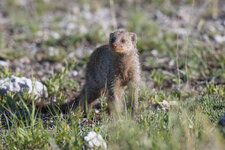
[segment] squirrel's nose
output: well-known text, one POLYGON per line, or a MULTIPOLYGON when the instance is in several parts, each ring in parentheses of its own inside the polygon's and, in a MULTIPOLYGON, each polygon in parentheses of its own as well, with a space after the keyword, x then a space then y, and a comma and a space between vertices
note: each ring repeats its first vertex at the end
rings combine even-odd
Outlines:
POLYGON ((115 48, 118 46, 116 44, 112 44, 112 48, 116 49, 115 48))

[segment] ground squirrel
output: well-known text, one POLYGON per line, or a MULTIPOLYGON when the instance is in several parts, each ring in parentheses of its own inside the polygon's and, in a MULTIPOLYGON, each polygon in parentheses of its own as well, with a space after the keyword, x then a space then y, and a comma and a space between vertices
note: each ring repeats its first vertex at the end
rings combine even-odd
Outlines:
POLYGON ((116 111, 117 113, 122 111, 123 107, 123 103, 122 98, 124 91, 125 86, 128 86, 131 92, 131 103, 133 114, 136 115, 138 106, 138 87, 140 76, 140 66, 139 61, 138 52, 136 47, 137 37, 135 33, 129 32, 119 29, 110 34, 109 41, 109 45, 103 45, 97 48, 92 54, 89 59, 86 69, 86 81, 79 95, 73 100, 67 103, 60 105, 60 109, 65 112, 72 109, 73 110, 79 106, 80 106, 81 110, 87 111, 86 109, 91 107, 91 104, 104 92, 106 92, 108 97, 108 109, 110 114, 116 111))

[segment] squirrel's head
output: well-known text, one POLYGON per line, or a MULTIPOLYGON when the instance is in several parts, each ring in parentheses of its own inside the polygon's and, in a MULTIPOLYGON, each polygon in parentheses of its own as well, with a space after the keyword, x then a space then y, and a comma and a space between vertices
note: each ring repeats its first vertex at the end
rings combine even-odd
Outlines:
POLYGON ((115 31, 110 34, 109 40, 109 44, 110 48, 113 52, 120 53, 128 53, 136 49, 137 37, 138 36, 134 33, 130 32, 128 32, 122 29, 119 29, 115 31))

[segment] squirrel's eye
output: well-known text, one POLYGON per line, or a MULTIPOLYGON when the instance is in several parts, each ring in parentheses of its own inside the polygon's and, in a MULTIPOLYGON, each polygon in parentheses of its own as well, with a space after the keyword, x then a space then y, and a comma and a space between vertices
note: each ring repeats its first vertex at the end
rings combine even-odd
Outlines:
POLYGON ((113 39, 112 37, 110 42, 113 43, 117 40, 116 39, 114 36, 113 39))
POLYGON ((124 43, 126 42, 125 39, 121 39, 121 42, 124 43))

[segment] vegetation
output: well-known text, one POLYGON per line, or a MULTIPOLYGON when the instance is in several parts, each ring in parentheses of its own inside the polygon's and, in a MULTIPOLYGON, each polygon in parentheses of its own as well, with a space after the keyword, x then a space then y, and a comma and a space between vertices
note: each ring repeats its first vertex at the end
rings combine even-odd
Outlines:
MULTIPOLYGON (((23 96, 12 93, 1 97, 0 118, 0 149, 82 149, 84 136, 89 131, 95 131, 103 136, 109 149, 225 149, 225 128, 218 125, 219 118, 225 111, 225 35, 224 10, 225 2, 221 0, 145 0, 141 1, 117 0, 104 1, 80 0, 75 1, 71 0, 64 1, 56 0, 0 0, 0 43, 0 61, 9 62, 7 66, 0 66, 0 79, 13 75, 39 79, 46 85, 50 97, 41 99, 46 102, 55 100, 60 103, 74 98, 82 87, 84 74, 84 69, 90 54, 95 47, 108 42, 108 35, 113 29, 115 23, 130 31, 136 32, 138 36, 137 46, 139 50, 142 68, 142 81, 139 94, 139 114, 136 120, 131 117, 130 109, 126 107, 123 115, 115 119, 108 115, 106 111, 107 104, 104 96, 100 97, 101 109, 95 109, 85 118, 79 110, 75 113, 63 114, 57 109, 44 113, 34 107, 35 98, 24 91, 23 96), (161 109, 156 109, 152 107, 155 103, 163 101, 177 101, 178 106, 165 111, 161 109)), ((125 94, 123 103, 126 103, 127 96, 125 94)))

